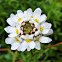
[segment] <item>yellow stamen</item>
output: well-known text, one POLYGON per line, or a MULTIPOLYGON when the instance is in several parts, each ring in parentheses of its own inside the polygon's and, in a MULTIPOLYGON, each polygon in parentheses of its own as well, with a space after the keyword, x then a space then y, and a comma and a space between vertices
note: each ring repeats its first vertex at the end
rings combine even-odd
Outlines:
POLYGON ((27 42, 31 42, 33 40, 29 39, 24 40, 27 42))
POLYGON ((30 17, 33 18, 33 16, 30 17))
POLYGON ((39 38, 36 38, 36 41, 39 41, 39 38))
POLYGON ((18 29, 16 29, 16 33, 18 34, 18 29))
POLYGON ((43 31, 43 27, 40 26, 40 31, 42 32, 43 31))
POLYGON ((15 40, 18 42, 21 42, 18 40, 15 36, 15 40))
POLYGON ((39 23, 39 20, 38 19, 34 19, 34 21, 37 21, 35 22, 39 23))
POLYGON ((18 21, 19 23, 22 18, 19 18, 18 21))

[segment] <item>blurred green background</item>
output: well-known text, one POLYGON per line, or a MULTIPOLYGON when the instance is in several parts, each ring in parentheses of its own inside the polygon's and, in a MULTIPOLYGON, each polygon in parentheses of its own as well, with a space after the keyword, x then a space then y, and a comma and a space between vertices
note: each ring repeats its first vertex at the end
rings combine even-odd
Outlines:
POLYGON ((59 46, 54 47, 44 50, 43 49, 43 48, 47 48, 46 47, 57 43, 62 42, 62 31, 61 33, 62 27, 62 0, 0 0, 0 44, 1 48, 9 48, 10 50, 10 45, 5 44, 5 39, 8 35, 4 30, 4 28, 8 25, 6 21, 6 20, 10 15, 12 13, 16 14, 17 10, 21 10, 24 11, 29 8, 32 8, 33 10, 33 11, 38 7, 42 9, 42 14, 44 14, 44 12, 47 16, 47 22, 53 23, 52 24, 52 28, 54 31, 54 33, 50 36, 53 40, 51 43, 47 44, 41 44, 41 50, 39 51, 35 49, 30 51, 31 52, 24 51, 26 52, 22 52, 12 51, 0 52, 0 62, 15 62, 19 60, 23 59, 23 62, 62 62, 62 45, 57 45, 59 46))

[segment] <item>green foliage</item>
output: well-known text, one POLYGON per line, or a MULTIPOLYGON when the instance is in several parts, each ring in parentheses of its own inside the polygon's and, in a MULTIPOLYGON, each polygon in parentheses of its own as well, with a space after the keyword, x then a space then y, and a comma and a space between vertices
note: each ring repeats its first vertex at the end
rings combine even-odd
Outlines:
POLYGON ((54 47, 44 50, 42 49, 44 48, 51 45, 52 44, 54 44, 62 41, 62 31, 61 33, 62 27, 62 17, 61 19, 62 15, 62 1, 60 0, 0 0, 0 43, 3 49, 4 48, 9 48, 10 50, 10 46, 5 44, 5 41, 4 41, 7 36, 7 34, 4 30, 4 26, 5 27, 8 25, 6 21, 6 20, 10 15, 12 13, 16 14, 16 11, 19 10, 25 11, 26 9, 31 8, 33 9, 33 11, 38 7, 42 9, 42 13, 45 13, 47 16, 47 21, 51 23, 52 23, 52 28, 54 31, 53 35, 49 36, 54 40, 49 44, 48 45, 46 44, 41 44, 41 50, 40 51, 36 50, 36 49, 29 52, 25 51, 26 52, 16 52, 15 51, 15 56, 13 55, 14 53, 13 51, 4 52, 0 52, 3 54, 0 56, 0 62, 8 62, 6 61, 11 62, 16 60, 17 61, 23 59, 24 61, 25 62, 62 62, 62 50, 61 49, 62 45, 60 45, 56 47, 54 47))

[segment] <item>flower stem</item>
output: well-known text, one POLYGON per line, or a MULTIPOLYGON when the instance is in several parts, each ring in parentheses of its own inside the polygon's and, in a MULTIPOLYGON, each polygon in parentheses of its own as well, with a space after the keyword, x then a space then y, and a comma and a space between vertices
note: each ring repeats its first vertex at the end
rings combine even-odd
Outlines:
POLYGON ((13 56, 13 62, 15 62, 17 55, 17 51, 15 51, 15 54, 13 56))
POLYGON ((0 51, 8 51, 10 49, 5 49, 7 48, 3 49, 0 49, 0 51))
POLYGON ((55 44, 45 48, 43 50, 56 46, 62 44, 62 42, 55 44))
POLYGON ((23 59, 22 59, 18 61, 15 62, 23 62, 23 59))

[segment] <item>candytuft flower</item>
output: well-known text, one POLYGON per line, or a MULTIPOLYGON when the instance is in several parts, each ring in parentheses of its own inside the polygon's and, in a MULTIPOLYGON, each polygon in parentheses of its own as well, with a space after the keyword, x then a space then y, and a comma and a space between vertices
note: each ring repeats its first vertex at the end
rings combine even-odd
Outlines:
POLYGON ((20 10, 18 10, 16 15, 13 14, 13 12, 7 20, 6 19, 7 23, 11 26, 7 26, 7 27, 3 29, 8 33, 9 33, 8 38, 5 39, 5 43, 7 44, 11 44, 11 50, 25 51, 27 48, 27 51, 31 51, 29 50, 36 48, 34 49, 40 50, 41 48, 40 43, 48 43, 52 41, 53 40, 48 37, 45 37, 52 34, 53 32, 53 30, 51 28, 52 24, 47 22, 46 23, 47 17, 45 14, 41 15, 42 11, 40 8, 36 8, 34 12, 33 13, 31 8, 28 9, 27 10, 23 12, 20 10))

